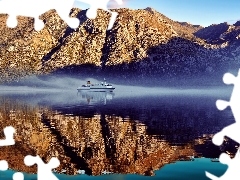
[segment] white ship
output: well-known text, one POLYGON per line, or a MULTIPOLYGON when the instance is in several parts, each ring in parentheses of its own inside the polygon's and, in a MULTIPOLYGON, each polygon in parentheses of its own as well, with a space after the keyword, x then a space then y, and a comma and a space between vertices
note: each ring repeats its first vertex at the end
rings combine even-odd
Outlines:
POLYGON ((88 80, 86 85, 83 85, 77 88, 78 91, 87 91, 85 90, 89 91, 104 92, 109 91, 107 92, 112 92, 115 88, 110 84, 106 83, 106 82, 105 78, 103 83, 102 81, 100 84, 91 84, 90 80, 89 82, 88 80))

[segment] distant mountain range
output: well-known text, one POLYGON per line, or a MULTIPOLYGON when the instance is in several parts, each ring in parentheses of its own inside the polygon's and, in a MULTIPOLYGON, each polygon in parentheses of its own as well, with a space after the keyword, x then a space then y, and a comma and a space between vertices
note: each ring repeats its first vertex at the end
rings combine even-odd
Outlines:
POLYGON ((34 31, 32 18, 19 17, 19 24, 17 28, 13 29, 6 27, 6 23, 7 15, 0 15, 1 27, 0 48, 1 58, 0 63, 1 81, 12 80, 28 75, 37 74, 47 74, 51 73, 60 74, 70 74, 98 76, 106 76, 126 78, 132 77, 143 78, 148 77, 161 78, 188 77, 194 77, 211 76, 231 70, 235 70, 239 67, 240 57, 240 21, 232 25, 226 23, 216 24, 204 28, 199 25, 193 25, 189 23, 173 21, 152 8, 133 10, 124 8, 115 10, 119 15, 111 31, 106 31, 110 15, 102 10, 98 10, 98 16, 95 20, 91 20, 86 17, 86 10, 73 9, 69 16, 74 16, 79 18, 81 22, 80 26, 75 30, 69 28, 54 11, 47 12, 41 16, 45 24, 45 28, 39 32, 34 31))

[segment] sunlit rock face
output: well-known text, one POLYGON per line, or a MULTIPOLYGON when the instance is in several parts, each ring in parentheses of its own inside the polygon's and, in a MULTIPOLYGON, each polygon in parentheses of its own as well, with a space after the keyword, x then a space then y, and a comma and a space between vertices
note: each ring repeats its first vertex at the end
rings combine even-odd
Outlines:
POLYGON ((184 22, 173 21, 162 14, 151 8, 139 10, 133 10, 124 8, 113 10, 118 12, 118 17, 113 27, 110 31, 106 31, 110 16, 107 12, 100 10, 99 9, 97 19, 91 20, 86 17, 86 10, 73 9, 69 15, 80 18, 80 27, 74 30, 69 28, 66 24, 58 15, 55 11, 48 11, 41 16, 45 24, 45 28, 38 32, 33 29, 33 19, 24 17, 18 17, 19 23, 17 28, 11 29, 6 26, 7 15, 1 15, 0 20, 2 24, 0 31, 2 35, 0 38, 0 67, 1 81, 17 79, 24 76, 34 74, 44 74, 57 71, 64 72, 72 72, 72 68, 76 68, 76 72, 80 73, 82 70, 79 66, 87 65, 91 67, 91 74, 102 72, 109 74, 114 73, 118 75, 126 76, 134 72, 143 75, 161 76, 193 75, 206 73, 211 74, 235 64, 238 63, 239 55, 239 29, 238 22, 232 26, 225 23, 204 28, 200 26, 184 22))
MULTIPOLYGON (((15 136, 16 144, 12 146, 0 147, 0 159, 6 159, 9 164, 9 168, 20 171, 36 173, 36 166, 30 167, 25 166, 23 160, 26 155, 38 155, 47 163, 52 157, 56 157, 60 160, 61 164, 57 169, 59 173, 64 172, 70 175, 77 174, 78 169, 85 170, 86 174, 91 175, 101 175, 103 171, 125 174, 128 173, 135 173, 145 175, 153 175, 155 170, 159 169, 165 165, 180 160, 189 160, 189 156, 196 156, 213 157, 222 151, 235 152, 236 149, 227 149, 223 146, 218 151, 211 143, 212 134, 203 134, 199 135, 192 133, 185 135, 190 132, 187 125, 184 125, 184 117, 180 116, 178 125, 172 120, 161 121, 161 116, 157 114, 153 117, 148 119, 149 123, 145 123, 140 117, 136 119, 132 118, 103 113, 95 113, 91 116, 78 115, 65 113, 45 107, 35 106, 31 106, 17 100, 11 100, 7 98, 0 98, 0 129, 10 125, 17 129, 15 136), (179 128, 182 126, 186 128, 179 128), (192 138, 195 136, 199 138, 192 138)), ((149 111, 138 113, 143 119, 150 111, 154 114, 154 111, 150 109, 149 111)), ((229 146, 229 140, 224 141, 229 146)), ((0 138, 4 138, 2 131, 0 138)), ((197 126, 202 127, 201 123, 197 126)))

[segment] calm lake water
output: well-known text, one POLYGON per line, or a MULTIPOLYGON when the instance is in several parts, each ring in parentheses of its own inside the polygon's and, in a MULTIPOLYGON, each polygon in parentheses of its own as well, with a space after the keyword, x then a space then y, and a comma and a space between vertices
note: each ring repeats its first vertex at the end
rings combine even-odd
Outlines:
MULTIPOLYGON (((213 145, 211 139, 213 135, 235 121, 229 108, 220 112, 215 105, 216 99, 230 99, 231 90, 209 89, 180 89, 176 90, 170 89, 147 89, 135 87, 131 88, 120 88, 113 93, 101 92, 78 92, 74 90, 41 92, 35 91, 7 92, 3 90, 0 94, 0 130, 11 124, 16 130, 15 138, 17 143, 13 146, 0 147, 0 158, 8 160, 10 170, 0 172, 1 179, 11 179, 12 174, 16 171, 26 172, 25 179, 36 179, 36 175, 30 175, 36 172, 36 166, 31 167, 25 166, 23 160, 26 155, 39 155, 45 163, 55 156, 60 160, 61 164, 55 171, 60 179, 117 179, 122 180, 135 178, 140 179, 206 179, 204 172, 208 171, 218 176, 225 172, 226 166, 216 162, 211 162, 210 158, 218 158, 222 152, 228 152, 231 156, 236 152, 237 144, 227 139, 221 147, 213 145), (78 175, 79 170, 84 170, 86 175, 78 175), (195 161, 188 161, 192 155, 196 157, 195 161), (110 175, 101 175, 105 172, 115 173, 110 175)), ((4 138, 2 132, 0 138, 4 138)))

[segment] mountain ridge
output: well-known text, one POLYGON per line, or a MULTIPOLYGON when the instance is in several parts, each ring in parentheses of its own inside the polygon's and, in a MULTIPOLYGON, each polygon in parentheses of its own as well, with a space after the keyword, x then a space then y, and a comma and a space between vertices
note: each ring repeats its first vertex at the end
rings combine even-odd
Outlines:
POLYGON ((84 66, 88 67, 92 67, 92 74, 111 74, 112 76, 129 77, 129 73, 137 77, 151 76, 164 77, 176 77, 182 75, 190 76, 205 75, 212 75, 218 71, 223 72, 239 65, 239 40, 240 28, 237 21, 234 25, 229 25, 225 23, 203 27, 183 22, 174 21, 153 9, 149 7, 145 9, 134 10, 125 8, 111 10, 118 12, 118 16, 113 28, 109 31, 106 30, 110 16, 107 12, 99 9, 97 19, 91 20, 86 17, 86 10, 81 10, 77 8, 72 9, 70 16, 79 18, 81 23, 79 27, 74 30, 68 27, 60 18, 54 10, 48 11, 41 16, 45 24, 44 29, 38 32, 34 31, 32 18, 19 17, 19 24, 17 28, 11 29, 6 27, 6 15, 0 15, 0 21, 2 25, 0 31, 4 36, 0 38, 0 49, 1 59, 0 63, 1 81, 11 81, 27 75, 38 74, 36 75, 47 74, 54 72, 71 73, 71 68, 79 69, 78 74, 85 73, 84 66))

